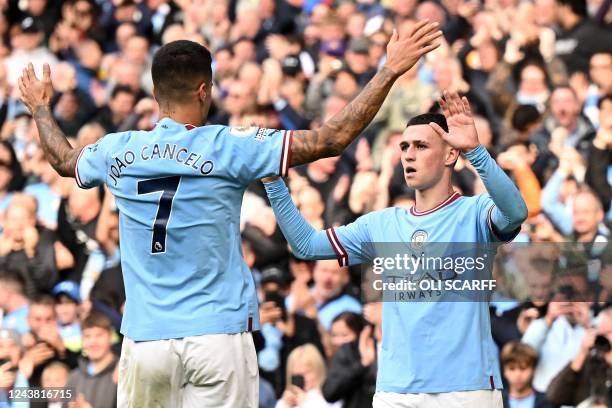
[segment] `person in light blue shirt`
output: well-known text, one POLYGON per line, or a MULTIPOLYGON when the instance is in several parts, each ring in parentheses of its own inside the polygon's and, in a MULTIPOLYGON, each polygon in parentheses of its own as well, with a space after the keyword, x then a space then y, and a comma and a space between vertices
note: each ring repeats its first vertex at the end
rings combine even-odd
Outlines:
POLYGON ((371 121, 394 82, 425 54, 439 46, 438 24, 421 21, 408 34, 391 38, 386 64, 351 103, 316 130, 285 131, 260 128, 230 128, 223 126, 203 126, 211 104, 212 73, 210 52, 198 43, 182 40, 166 44, 156 52, 152 65, 152 76, 160 120, 152 131, 131 131, 107 135, 96 143, 82 148, 72 148, 53 117, 51 103, 53 92, 49 65, 43 65, 43 80, 37 79, 31 63, 20 78, 21 99, 32 113, 39 132, 41 145, 49 162, 60 175, 74 177, 81 188, 89 188, 106 184, 115 198, 119 213, 122 268, 126 291, 125 311, 121 331, 125 336, 119 368, 118 404, 135 406, 254 407, 257 403, 257 360, 250 331, 259 329, 257 297, 251 273, 243 260, 239 228, 242 197, 250 182, 267 176, 286 175, 289 167, 340 154, 371 121))
MULTIPOLYGON (((264 179, 266 190, 281 229, 297 257, 307 259, 327 259, 336 257, 342 266, 358 264, 374 260, 378 255, 379 243, 410 243, 418 246, 427 243, 494 243, 512 240, 518 233, 521 225, 527 216, 527 208, 517 188, 479 143, 468 99, 446 93, 439 102, 445 114, 422 114, 410 120, 399 145, 407 184, 416 190, 416 204, 409 211, 399 208, 389 208, 364 215, 351 224, 318 232, 307 223, 294 205, 283 180, 264 179), (453 190, 451 183, 453 168, 461 151, 478 172, 489 194, 465 198, 453 190)), ((491 334, 487 301, 437 302, 383 302, 383 334, 374 407, 415 406, 443 406, 448 407, 471 406, 501 407, 501 378, 496 349, 491 334)))
POLYGON ((30 328, 27 319, 29 311, 29 301, 25 294, 25 282, 23 278, 19 273, 12 271, 4 271, 0 273, 0 313, 3 315, 0 318, 0 326, 9 329, 14 329, 22 335, 29 332, 30 328))

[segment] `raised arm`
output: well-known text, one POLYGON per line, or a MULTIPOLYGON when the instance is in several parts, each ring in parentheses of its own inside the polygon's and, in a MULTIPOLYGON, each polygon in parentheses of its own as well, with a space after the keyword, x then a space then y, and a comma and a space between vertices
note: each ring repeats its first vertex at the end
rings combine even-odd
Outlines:
POLYGON ((518 189, 479 142, 477 133, 469 103, 466 97, 461 98, 456 94, 450 94, 445 91, 444 97, 439 99, 439 103, 447 120, 449 132, 447 133, 435 123, 429 124, 448 144, 464 153, 470 162, 476 169, 495 205, 490 212, 493 231, 506 236, 516 231, 527 217, 527 207, 518 189))
POLYGON ((436 40, 443 34, 438 29, 438 24, 425 20, 417 23, 411 33, 404 38, 400 38, 395 30, 387 47, 387 60, 385 64, 358 95, 342 110, 327 121, 317 130, 300 130, 293 133, 289 166, 295 166, 317 160, 321 158, 339 155, 365 128, 375 116, 396 79, 415 65, 421 56, 437 48, 441 44, 436 40))
POLYGON ((48 64, 43 65, 43 79, 39 80, 35 74, 33 65, 30 63, 24 71, 18 81, 21 94, 21 100, 29 110, 37 126, 41 145, 47 159, 51 165, 62 177, 75 177, 75 168, 80 149, 73 149, 53 117, 51 106, 54 91, 52 86, 50 68, 48 64))
POLYGON ((337 256, 328 238, 325 231, 317 231, 306 221, 293 202, 289 192, 283 180, 277 177, 263 179, 266 191, 279 225, 292 250, 296 257, 309 260, 322 259, 333 259, 337 256))
POLYGON ((337 258, 340 265, 345 266, 358 264, 372 258, 372 252, 366 244, 372 241, 367 227, 368 223, 366 219, 370 214, 361 217, 354 222, 345 226, 333 227, 323 231, 317 231, 306 221, 293 202, 284 181, 276 177, 263 179, 265 188, 276 217, 278 224, 291 247, 296 257, 309 260, 337 258))

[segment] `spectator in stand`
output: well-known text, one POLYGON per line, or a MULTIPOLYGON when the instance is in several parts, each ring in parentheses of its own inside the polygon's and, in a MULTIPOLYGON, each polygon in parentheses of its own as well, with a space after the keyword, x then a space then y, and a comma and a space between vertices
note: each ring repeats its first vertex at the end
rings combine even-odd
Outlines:
POLYGON ((66 348, 71 351, 77 353, 81 351, 82 347, 80 322, 78 316, 78 309, 81 297, 80 296, 78 283, 72 281, 64 281, 57 284, 53 289, 53 295, 57 301, 55 307, 58 324, 60 328, 60 334, 66 348))
MULTIPOLYGON (((65 388, 67 385, 69 374, 69 368, 64 364, 58 361, 50 364, 43 370, 41 382, 41 386, 45 388, 65 388)), ((47 408, 62 408, 62 398, 59 392, 56 399, 52 397, 47 399, 47 408)))
POLYGON ((22 334, 29 332, 30 329, 28 325, 27 319, 29 308, 29 303, 28 299, 25 295, 25 282, 21 274, 13 271, 3 271, 0 275, 0 309, 3 315, 0 326, 9 329, 13 329, 22 334))
POLYGON ((583 406, 582 402, 589 399, 594 406, 594 400, 602 398, 608 399, 610 372, 612 365, 612 352, 609 344, 612 339, 612 308, 606 308, 597 317, 597 327, 589 329, 583 339, 578 353, 572 361, 565 366, 551 382, 546 392, 547 397, 553 404, 562 405, 583 406))
POLYGON ((539 357, 534 376, 533 386, 536 391, 544 393, 552 380, 563 368, 571 360, 577 355, 580 349, 580 345, 585 335, 587 328, 591 328, 591 318, 588 303, 570 302, 563 294, 557 293, 550 302, 545 316, 532 321, 529 325, 521 340, 535 349, 538 353, 539 357))
POLYGON ((5 228, 3 234, 0 238, 0 264, 6 269, 13 269, 20 272, 26 283, 26 294, 30 297, 41 292, 50 291, 58 277, 58 269, 69 267, 73 261, 71 256, 57 240, 55 234, 44 228, 36 226, 36 200, 29 196, 14 196, 7 210, 5 228))
POLYGON ((25 353, 20 365, 20 370, 28 380, 30 386, 35 387, 40 386, 43 371, 51 362, 58 361, 65 363, 70 367, 76 367, 77 354, 72 352, 66 348, 60 335, 55 308, 55 302, 53 298, 48 295, 43 295, 32 300, 28 315, 28 321, 31 331, 22 336, 22 342, 25 348, 25 353))
POLYGON ((321 389, 326 377, 326 369, 324 360, 317 348, 309 343, 294 350, 289 356, 287 360, 287 385, 281 399, 277 403, 276 408, 332 408, 339 407, 339 404, 331 404, 326 402, 322 394, 321 389))
POLYGON ((120 130, 124 122, 128 117, 136 102, 136 96, 133 92, 133 90, 126 85, 119 85, 113 89, 108 107, 103 109, 94 119, 94 121, 100 124, 105 129, 107 133, 112 133, 120 130))
POLYGON ((4 328, 0 328, 0 360, 3 364, 0 364, 0 404, 9 404, 7 391, 15 387, 29 387, 28 381, 21 368, 23 355, 21 339, 19 333, 14 330, 4 328))
POLYGON ((605 211, 609 213, 612 196, 609 178, 609 170, 611 163, 612 141, 612 92, 601 97, 598 103, 599 111, 599 119, 600 126, 593 139, 589 155, 590 159, 587 163, 587 167, 585 177, 585 181, 593 190, 597 195, 605 211))
POLYGON ((339 347, 332 357, 328 367, 328 376, 322 388, 325 399, 330 402, 335 402, 341 400, 343 408, 362 408, 371 407, 376 384, 376 343, 372 326, 363 326, 364 322, 360 316, 350 312, 345 312, 336 317, 332 326, 332 339, 334 346, 339 347))
MULTIPOLYGON (((333 260, 321 260, 316 263, 313 274, 314 284, 309 295, 311 300, 304 304, 304 312, 313 319, 315 316, 326 331, 330 329, 334 318, 343 312, 351 311, 356 313, 360 313, 362 309, 361 304, 352 296, 344 292, 349 282, 348 268, 340 267, 337 261, 333 260)), ((289 298, 290 305, 295 299, 289 298)))
POLYGON ((94 312, 87 317, 82 323, 83 341, 83 349, 88 357, 79 359, 79 366, 70 372, 67 387, 73 389, 81 401, 85 401, 97 408, 111 408, 116 406, 117 384, 117 378, 116 374, 118 358, 111 350, 113 334, 113 330, 110 320, 104 315, 94 312))
POLYGON ((601 99, 608 94, 612 94, 612 53, 601 52, 593 55, 590 60, 589 76, 591 79, 591 85, 584 79, 589 88, 583 89, 584 95, 584 101, 583 112, 589 119, 596 128, 599 128, 600 122, 599 116, 601 107, 599 106, 601 99))
POLYGON ((536 351, 529 345, 515 341, 506 344, 501 352, 501 361, 503 369, 503 375, 509 386, 503 390, 504 406, 510 408, 551 408, 554 406, 547 401, 544 394, 534 390, 532 383, 533 378, 538 356, 536 351))
POLYGON ((612 53, 612 32, 601 28, 588 18, 587 11, 587 4, 586 0, 557 0, 557 22, 561 28, 561 32, 557 39, 555 46, 555 52, 563 61, 566 66, 569 73, 572 74, 578 71, 583 72, 587 72, 589 65, 589 60, 593 54, 600 52, 612 53))

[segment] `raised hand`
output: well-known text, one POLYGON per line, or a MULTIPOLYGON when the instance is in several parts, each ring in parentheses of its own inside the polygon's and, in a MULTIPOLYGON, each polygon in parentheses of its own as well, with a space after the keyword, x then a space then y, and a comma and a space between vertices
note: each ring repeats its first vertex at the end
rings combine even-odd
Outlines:
POLYGON ((432 122, 428 125, 437 133, 451 146, 464 152, 470 151, 478 147, 479 143, 478 137, 469 102, 466 97, 461 98, 456 92, 451 94, 447 91, 444 91, 443 96, 437 100, 441 107, 447 122, 449 131, 448 133, 438 125, 432 122))
POLYGON ((435 41, 442 36, 442 31, 438 30, 439 25, 435 22, 431 23, 427 20, 422 20, 417 23, 410 34, 404 38, 400 38, 397 30, 394 30, 393 34, 387 46, 387 61, 384 65, 396 73, 396 74, 401 75, 413 67, 422 56, 440 46, 440 41, 435 41))
POLYGON ((20 77, 18 82, 21 93, 21 100, 33 115, 35 110, 40 107, 50 107, 54 91, 51 80, 51 73, 49 64, 44 64, 43 69, 43 77, 40 81, 36 76, 32 63, 29 63, 27 68, 23 70, 22 76, 20 77))

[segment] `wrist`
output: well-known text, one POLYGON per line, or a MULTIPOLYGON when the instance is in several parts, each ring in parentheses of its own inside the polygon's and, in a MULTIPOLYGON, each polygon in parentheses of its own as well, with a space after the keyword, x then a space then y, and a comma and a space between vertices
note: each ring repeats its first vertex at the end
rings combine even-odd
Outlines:
POLYGON ((485 147, 479 143, 472 145, 462 149, 462 151, 464 154, 468 154, 475 151, 477 149, 481 146, 485 147))
POLYGON ((379 72, 379 73, 383 73, 383 71, 385 71, 389 74, 390 74, 393 81, 394 81, 401 76, 400 71, 399 69, 394 67, 387 61, 383 65, 379 72))
POLYGON ((32 108, 32 115, 34 118, 42 114, 47 114, 51 112, 51 109, 50 104, 39 104, 41 105, 37 105, 32 108))

